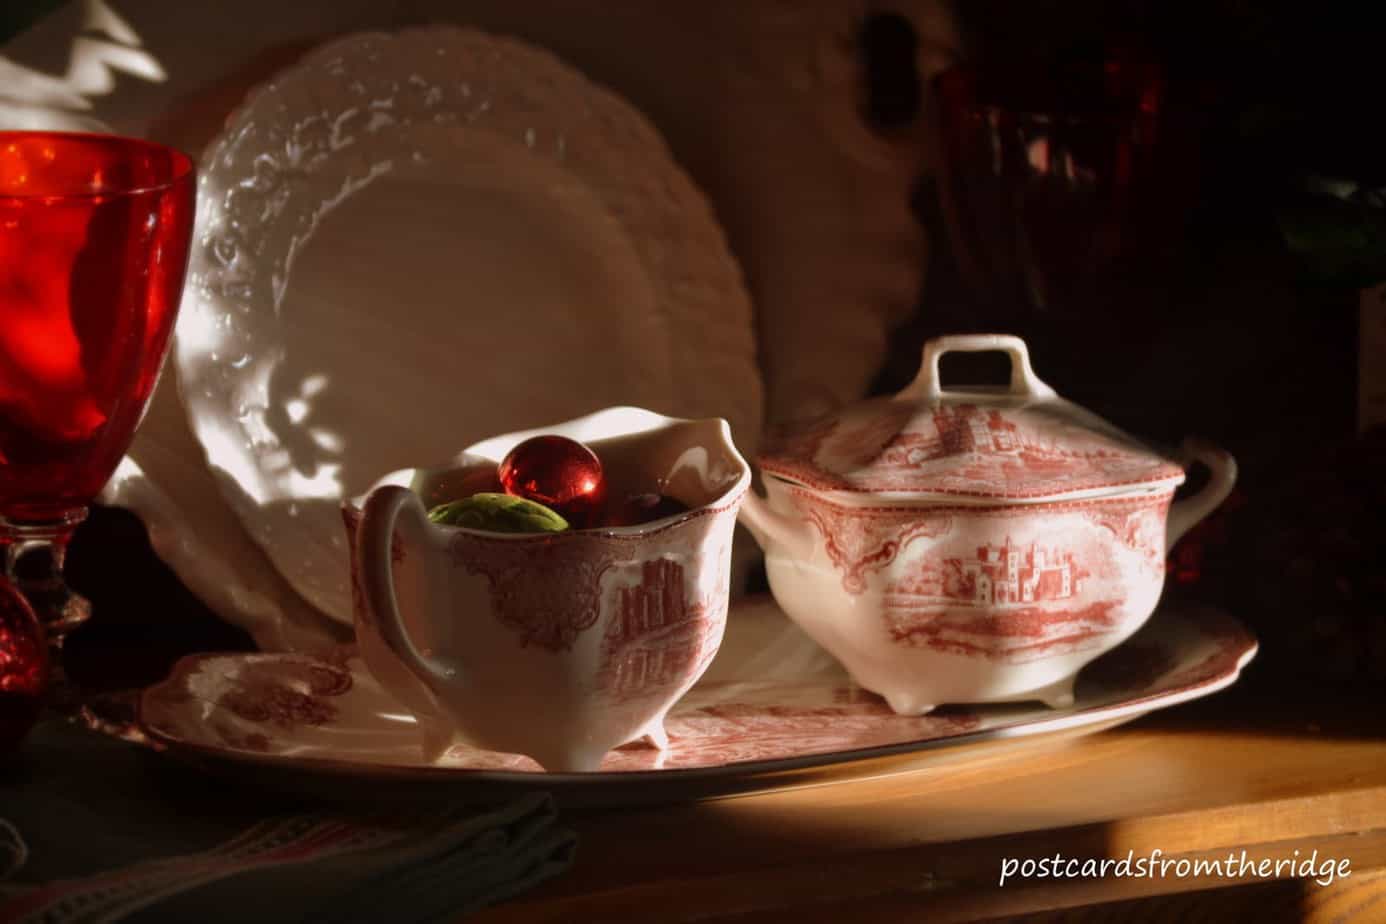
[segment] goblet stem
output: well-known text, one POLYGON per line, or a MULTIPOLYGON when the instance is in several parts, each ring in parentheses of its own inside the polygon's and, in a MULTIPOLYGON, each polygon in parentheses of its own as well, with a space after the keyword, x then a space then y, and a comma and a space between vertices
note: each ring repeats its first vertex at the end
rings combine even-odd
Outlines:
POLYGON ((23 593, 43 625, 50 649, 56 655, 67 635, 90 616, 89 602, 70 590, 63 577, 63 568, 69 539, 74 528, 86 518, 86 510, 80 510, 64 515, 61 519, 43 522, 22 522, 0 518, 0 539, 5 545, 5 570, 7 578, 23 593))

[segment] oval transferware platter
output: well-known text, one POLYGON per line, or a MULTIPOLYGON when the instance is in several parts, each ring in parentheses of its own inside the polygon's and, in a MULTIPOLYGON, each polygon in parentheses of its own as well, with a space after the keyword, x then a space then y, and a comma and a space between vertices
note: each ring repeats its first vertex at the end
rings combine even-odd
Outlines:
POLYGON ((709 670, 668 716, 669 750, 634 743, 609 752, 598 773, 546 773, 527 757, 455 745, 436 765, 423 761, 420 730, 409 713, 374 681, 350 647, 317 658, 298 654, 198 655, 182 660, 168 680, 145 691, 140 702, 140 724, 147 735, 174 754, 273 782, 320 791, 332 776, 346 784, 428 784, 421 793, 440 785, 537 785, 560 790, 596 790, 596 798, 622 800, 736 793, 934 768, 1001 756, 1028 745, 1052 744, 1111 727, 1154 711, 1211 694, 1233 683, 1256 652, 1256 641, 1234 618, 1210 608, 1166 605, 1132 639, 1083 670, 1072 706, 1054 709, 1035 703, 943 708, 927 716, 897 716, 880 698, 853 685, 842 668, 786 618, 768 597, 734 602, 722 648, 709 670))

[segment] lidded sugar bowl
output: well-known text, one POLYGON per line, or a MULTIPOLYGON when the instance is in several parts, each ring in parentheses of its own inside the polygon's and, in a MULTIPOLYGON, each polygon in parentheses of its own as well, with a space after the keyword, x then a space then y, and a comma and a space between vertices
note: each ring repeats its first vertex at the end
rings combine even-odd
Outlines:
POLYGON ((1229 454, 1201 442, 1186 440, 1178 461, 1155 451, 1057 394, 1035 375, 1022 339, 988 334, 943 337, 926 343, 920 374, 895 396, 872 399, 800 426, 772 440, 758 459, 768 495, 763 499, 748 491, 740 516, 765 551, 771 590, 784 611, 849 670, 856 683, 883 696, 898 714, 922 714, 943 703, 1041 700, 1055 707, 1071 703, 1074 680, 1082 666, 1124 641, 1149 618, 1162 592, 1167 553, 1180 536, 1220 505, 1235 484, 1236 466, 1229 454), (1012 364, 1006 388, 942 388, 938 360, 947 352, 1005 351, 1012 364), (1207 466, 1210 478, 1196 494, 1175 502, 1173 496, 1193 461, 1207 466))

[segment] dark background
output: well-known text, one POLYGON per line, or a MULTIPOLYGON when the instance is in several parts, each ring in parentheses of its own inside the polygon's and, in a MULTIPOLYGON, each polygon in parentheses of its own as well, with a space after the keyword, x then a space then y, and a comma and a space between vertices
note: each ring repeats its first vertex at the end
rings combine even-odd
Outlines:
POLYGON ((48 12, 62 6, 62 0, 7 0, 0 8, 0 42, 6 41, 48 12))

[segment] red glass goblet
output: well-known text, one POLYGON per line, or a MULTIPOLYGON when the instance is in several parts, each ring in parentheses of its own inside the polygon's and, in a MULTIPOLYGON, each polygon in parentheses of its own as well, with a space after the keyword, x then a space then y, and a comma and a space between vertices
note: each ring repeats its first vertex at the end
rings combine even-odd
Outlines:
POLYGON ((1147 342, 1161 312, 1159 294, 1174 278, 1184 225, 1196 198, 1198 115, 1170 90, 1161 62, 1136 48, 1105 46, 1077 49, 1072 54, 1007 58, 956 66, 935 78, 940 134, 939 194, 950 248, 972 299, 978 329, 1007 329, 1027 337, 1033 354, 1068 377, 1056 383, 1073 399, 1098 405, 1131 360, 1129 350, 1111 350, 1112 343, 1147 342))
POLYGON ((986 297, 1043 312, 1070 309, 1072 299, 1094 283, 1128 245, 1133 195, 1139 191, 1155 140, 1161 105, 1161 85, 1157 70, 1114 56, 1080 68, 1072 61, 1016 61, 984 68, 959 65, 936 78, 942 134, 941 195, 955 254, 969 283, 986 297))
POLYGON ((194 165, 187 155, 154 143, 119 137, 49 132, 0 132, 0 542, 6 546, 6 571, 27 594, 54 644, 87 615, 85 602, 68 591, 60 578, 66 542, 126 452, 156 383, 180 301, 189 250, 195 203, 194 165), (46 549, 46 569, 37 576, 19 565, 46 549))

